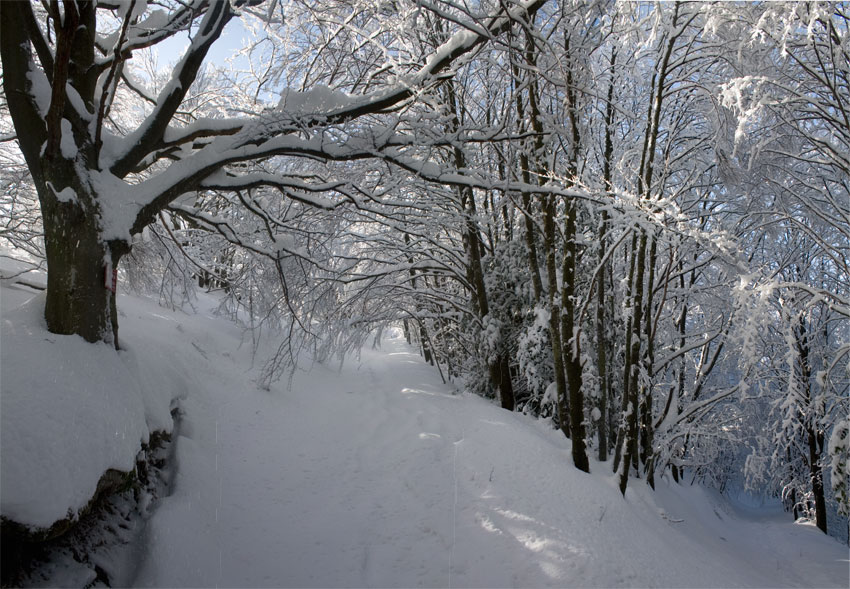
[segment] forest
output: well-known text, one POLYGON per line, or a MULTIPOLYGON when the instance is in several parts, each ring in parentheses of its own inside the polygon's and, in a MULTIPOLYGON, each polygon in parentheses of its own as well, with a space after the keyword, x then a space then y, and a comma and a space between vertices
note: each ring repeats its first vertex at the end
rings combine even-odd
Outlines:
POLYGON ((332 363, 377 343, 396 327, 444 379, 511 411, 547 420, 569 438, 572 465, 580 471, 608 467, 621 493, 664 476, 724 490, 733 487, 781 498, 789 511, 846 542, 850 451, 850 4, 843 2, 639 2, 602 0, 44 0, 0 3, 3 94, 0 101, 0 243, 25 269, 1 278, 25 280, 30 269, 47 270, 44 318, 48 331, 120 349, 126 333, 115 289, 151 293, 166 307, 190 306, 197 288, 219 293, 222 312, 246 330, 248 340, 272 337, 275 349, 256 358, 257 383, 262 390, 292 379, 302 360, 332 363), (228 60, 211 57, 224 43, 228 60))

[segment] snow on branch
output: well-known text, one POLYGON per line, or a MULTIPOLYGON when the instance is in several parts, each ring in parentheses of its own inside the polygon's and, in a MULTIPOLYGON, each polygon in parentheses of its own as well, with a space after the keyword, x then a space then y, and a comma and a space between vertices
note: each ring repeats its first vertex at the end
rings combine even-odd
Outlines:
POLYGON ((157 105, 139 128, 121 141, 121 146, 112 159, 102 162, 102 168, 108 168, 116 177, 124 177, 135 168, 136 164, 151 152, 162 139, 168 126, 195 78, 212 44, 220 35, 224 27, 234 14, 226 0, 219 0, 213 4, 205 14, 197 33, 186 53, 175 69, 170 81, 161 92, 157 100, 157 105))

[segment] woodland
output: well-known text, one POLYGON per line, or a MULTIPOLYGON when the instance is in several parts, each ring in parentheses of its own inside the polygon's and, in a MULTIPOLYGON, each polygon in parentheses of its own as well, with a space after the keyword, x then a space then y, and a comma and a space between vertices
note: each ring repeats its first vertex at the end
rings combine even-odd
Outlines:
POLYGON ((3 85, 0 112, 0 241, 7 254, 47 272, 44 318, 49 331, 121 348, 116 288, 157 294, 162 306, 190 306, 197 286, 222 294, 221 311, 254 336, 273 334, 277 351, 256 360, 261 388, 289 378, 303 358, 330 363, 380 340, 382 331, 397 327, 444 378, 509 410, 545 419, 570 439, 572 466, 588 472, 591 457, 610 467, 621 492, 664 475, 724 489, 734 486, 781 498, 795 517, 809 518, 824 532, 847 537, 850 439, 850 4, 843 2, 640 2, 597 0, 45 0, 0 3, 0 45, 3 85), (209 57, 224 42, 234 47, 227 61, 209 57))

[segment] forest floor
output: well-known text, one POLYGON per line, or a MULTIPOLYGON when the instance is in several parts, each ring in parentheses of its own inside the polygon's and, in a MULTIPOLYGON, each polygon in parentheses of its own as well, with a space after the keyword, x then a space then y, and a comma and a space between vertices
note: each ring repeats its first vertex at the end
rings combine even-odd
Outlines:
MULTIPOLYGON (((148 299, 120 296, 122 341, 144 370, 161 371, 160 379, 171 379, 181 418, 173 439, 172 478, 134 534, 131 549, 100 565, 116 585, 190 587, 848 587, 848 547, 820 533, 813 525, 795 522, 776 505, 745 506, 704 488, 660 480, 654 493, 640 480, 632 480, 625 499, 618 492, 609 463, 591 462, 591 475, 571 467, 569 441, 543 421, 507 411, 447 384, 393 330, 379 345, 340 365, 315 364, 264 391, 255 383, 259 361, 243 329, 211 313, 216 301, 203 294, 192 312, 167 311, 148 299), (167 364, 179 356, 180 371, 167 364)), ((12 312, 33 293, 3 288, 3 357, 23 331, 13 323, 33 314, 12 312)), ((12 474, 14 446, 3 437, 3 479, 12 474)), ((37 581, 51 586, 71 577, 54 567, 37 581)), ((25 370, 4 359, 3 371, 25 370)))

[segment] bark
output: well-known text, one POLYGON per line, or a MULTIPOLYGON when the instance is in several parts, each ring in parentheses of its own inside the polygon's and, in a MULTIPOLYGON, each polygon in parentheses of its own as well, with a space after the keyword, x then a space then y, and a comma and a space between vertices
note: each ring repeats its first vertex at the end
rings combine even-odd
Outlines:
MULTIPOLYGON (((537 251, 535 226, 532 214, 532 197, 530 193, 524 191, 521 196, 523 209, 524 234, 535 302, 542 301, 543 289, 537 251)), ((531 170, 528 149, 522 148, 519 155, 521 180, 527 185, 531 185, 531 170)), ((515 104, 518 122, 527 121, 525 109, 521 93, 516 91, 515 104)), ((526 59, 531 67, 534 63, 534 49, 532 40, 527 35, 526 48, 526 59)), ((515 85, 519 85, 521 79, 520 70, 516 63, 512 63, 512 69, 515 85)), ((536 85, 533 80, 529 80, 529 93, 536 93, 536 85)))
MULTIPOLYGON (((653 400, 651 387, 644 385, 641 391, 640 434, 640 462, 644 465, 648 484, 654 489, 654 471, 653 448, 654 431, 653 416, 653 400)), ((655 266, 657 253, 657 240, 652 238, 647 264, 648 270, 647 284, 645 290, 646 299, 643 330, 644 334, 645 349, 642 356, 641 364, 644 374, 651 375, 654 358, 654 336, 652 326, 652 317, 655 266)))
MULTIPOLYGON (((602 210, 598 233, 599 243, 599 259, 602 266, 597 286, 596 316, 597 370, 599 381, 599 395, 598 406, 601 416, 597 425, 598 445, 598 458, 601 463, 608 459, 608 401, 610 393, 608 383, 608 370, 606 316, 605 310, 607 262, 606 235, 608 228, 608 213, 602 210)), ((611 167, 613 156, 614 88, 616 57, 616 49, 610 56, 609 82, 606 100, 603 164, 603 181, 610 198, 613 187, 611 167)))
POLYGON ((564 369, 569 398, 569 414, 570 436, 572 440, 572 455, 575 466, 584 472, 589 472, 589 464, 586 452, 585 440, 583 380, 578 326, 575 323, 577 311, 575 307, 576 287, 576 207, 574 201, 569 201, 566 207, 566 213, 562 295, 563 313, 561 317, 562 351, 564 369))
POLYGON ((827 523, 825 498, 822 468, 820 462, 820 457, 824 447, 824 434, 821 430, 816 431, 812 428, 808 428, 807 433, 809 453, 809 462, 812 485, 812 490, 815 502, 816 525, 822 532, 827 533, 827 523))
POLYGON ((627 285, 626 306, 626 327, 624 353, 624 364, 621 397, 621 412, 618 427, 618 432, 613 463, 613 469, 616 473, 620 466, 627 440, 628 429, 627 424, 627 418, 629 411, 629 395, 632 370, 631 354, 632 330, 633 317, 630 312, 632 304, 632 291, 634 287, 635 272, 637 256, 636 257, 638 239, 636 231, 632 235, 630 267, 627 285))
POLYGON ((816 421, 821 412, 816 405, 811 393, 811 371, 809 355, 809 337, 803 318, 794 330, 798 356, 801 386, 804 386, 803 399, 806 406, 800 410, 808 420, 805 430, 807 439, 809 471, 815 505, 815 515, 817 527, 827 534, 827 524, 826 509, 821 459, 825 441, 825 436, 823 430, 817 426, 816 421))
POLYGON ((631 337, 630 361, 628 365, 629 375, 629 387, 623 394, 627 394, 628 408, 625 425, 623 466, 620 472, 619 489, 625 494, 630 466, 637 459, 638 445, 639 398, 641 386, 639 375, 640 364, 639 360, 641 349, 641 332, 643 310, 644 280, 644 273, 646 262, 646 255, 647 235, 642 232, 639 239, 639 243, 635 263, 635 278, 633 286, 632 304, 631 337))
MULTIPOLYGON (((576 244, 578 207, 575 199, 569 199, 566 203, 564 233, 564 247, 562 268, 563 280, 562 298, 563 312, 562 319, 563 361, 569 396, 569 413, 573 460, 576 467, 585 472, 589 472, 585 441, 583 380, 578 319, 575 301, 577 294, 578 249, 576 244)), ((564 41, 566 56, 569 62, 566 72, 566 96, 568 100, 567 111, 571 131, 569 177, 576 178, 578 174, 578 155, 581 142, 578 121, 577 93, 572 78, 574 65, 570 51, 569 36, 564 41)))
POLYGON ((48 330, 54 333, 66 335, 76 334, 91 342, 103 341, 118 346, 118 319, 114 293, 110 288, 113 276, 112 269, 117 269, 120 259, 130 248, 122 242, 104 243, 100 236, 100 231, 95 218, 85 213, 77 203, 49 202, 44 198, 42 204, 45 245, 48 264, 48 277, 45 316, 48 330))
POLYGON ((54 57, 40 51, 46 76, 53 82, 49 108, 43 119, 34 101, 31 78, 38 70, 30 50, 31 35, 40 35, 37 26, 27 27, 34 20, 29 2, 8 2, 0 6, 0 50, 4 72, 4 87, 20 146, 32 175, 41 206, 48 273, 45 318, 48 330, 61 335, 79 335, 89 342, 105 341, 117 346, 118 322, 112 280, 112 270, 129 250, 128 243, 120 241, 105 242, 102 237, 98 196, 93 191, 80 162, 97 161, 97 150, 87 126, 66 102, 68 87, 73 88, 92 113, 97 74, 94 61, 95 7, 90 3, 65 3, 63 25, 55 27, 56 49, 54 57), (62 121, 70 122, 72 137, 63 137, 62 121), (62 141, 74 143, 74 153, 62 148, 62 141))
MULTIPOLYGON (((561 302, 557 279, 556 250, 557 249, 555 220, 557 209, 556 197, 553 195, 541 196, 541 207, 543 211, 543 254, 545 259, 549 308, 550 312, 549 327, 553 356, 553 367, 557 396, 557 409, 560 427, 568 438, 571 434, 567 402, 568 392, 564 363, 564 343, 562 336, 561 302)), ((528 70, 532 76, 528 85, 528 119, 533 135, 533 152, 526 160, 525 167, 530 168, 530 162, 534 161, 538 183, 542 187, 549 175, 544 163, 543 125, 541 119, 537 84, 533 77, 536 67, 536 52, 533 38, 530 31, 526 31, 526 46, 525 59, 528 70)))
POLYGON ((558 299, 559 290, 557 284, 555 248, 555 196, 548 196, 543 204, 544 214, 544 221, 543 226, 544 234, 543 238, 546 265, 550 312, 549 325, 553 356, 553 365, 557 396, 557 407, 560 426, 563 432, 569 437, 569 421, 566 404, 567 392, 567 385, 564 371, 561 334, 561 320, 560 305, 558 299))

